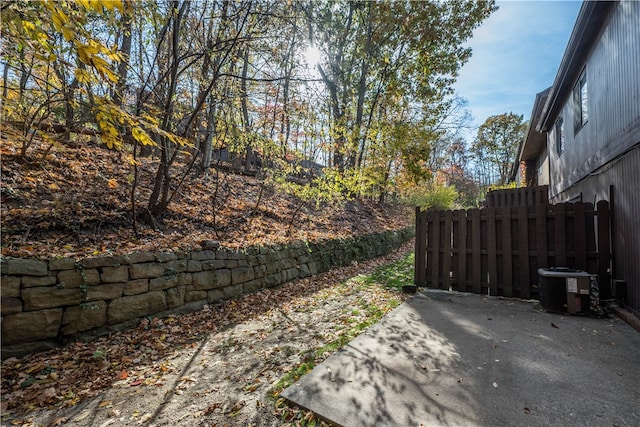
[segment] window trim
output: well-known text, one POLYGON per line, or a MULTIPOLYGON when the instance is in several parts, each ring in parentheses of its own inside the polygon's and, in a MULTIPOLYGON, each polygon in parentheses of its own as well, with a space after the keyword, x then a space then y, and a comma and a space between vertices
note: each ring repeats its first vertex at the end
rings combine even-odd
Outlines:
POLYGON ((564 126, 564 118, 562 113, 557 120, 555 125, 556 147, 556 152, 558 156, 562 155, 565 149, 566 141, 564 126))
POLYGON ((542 157, 538 157, 537 162, 537 176, 539 180, 544 174, 544 161, 542 161, 542 157))
POLYGON ((576 134, 589 122, 589 113, 588 102, 589 98, 586 71, 586 66, 582 71, 573 89, 573 102, 574 124, 574 134, 576 134))

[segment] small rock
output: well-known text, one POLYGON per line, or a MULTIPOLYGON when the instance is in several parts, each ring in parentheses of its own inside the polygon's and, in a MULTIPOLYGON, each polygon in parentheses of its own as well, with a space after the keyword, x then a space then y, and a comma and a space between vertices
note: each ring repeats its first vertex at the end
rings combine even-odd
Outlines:
POLYGON ((220 242, 215 240, 209 240, 205 239, 200 242, 200 246, 205 250, 209 249, 218 249, 220 246, 220 242))

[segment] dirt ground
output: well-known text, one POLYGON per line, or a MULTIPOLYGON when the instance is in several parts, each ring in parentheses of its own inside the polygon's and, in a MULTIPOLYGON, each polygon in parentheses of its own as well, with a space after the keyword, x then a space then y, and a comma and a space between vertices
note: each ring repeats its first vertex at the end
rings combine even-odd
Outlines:
POLYGON ((2 173, 0 177, 0 247, 2 255, 27 258, 76 257, 128 254, 132 252, 177 249, 188 251, 198 247, 203 240, 218 240, 222 247, 237 248, 350 237, 378 231, 402 229, 410 224, 414 209, 398 205, 380 204, 373 200, 336 201, 329 205, 303 200, 286 192, 270 179, 231 173, 217 167, 200 174, 189 171, 190 157, 186 155, 177 159, 172 175, 177 182, 182 175, 186 179, 154 229, 144 222, 144 212, 155 180, 158 156, 138 158, 136 190, 133 186, 134 171, 125 153, 107 149, 101 145, 81 140, 55 145, 36 139, 25 157, 19 155, 25 138, 15 129, 0 122, 0 155, 2 159, 2 173))
POLYGON ((295 408, 288 408, 278 396, 278 382, 283 378, 295 378, 295 372, 318 363, 336 349, 330 344, 354 333, 354 325, 365 325, 372 313, 388 312, 407 297, 395 289, 388 289, 378 284, 365 284, 359 278, 382 265, 398 260, 411 250, 413 242, 409 242, 398 250, 384 257, 356 264, 245 297, 220 307, 206 307, 199 313, 147 321, 134 330, 118 333, 97 342, 73 344, 65 349, 22 360, 8 360, 3 363, 3 425, 36 426, 219 426, 266 426, 303 425, 312 415, 295 408), (36 398, 16 385, 27 376, 26 372, 47 382, 54 373, 55 381, 41 387, 36 398), (206 332, 190 342, 182 336, 191 332, 180 325, 202 326, 206 332), (85 354, 74 374, 62 368, 79 363, 78 354, 85 354), (123 348, 130 348, 131 355, 123 355, 123 348), (139 344, 127 347, 123 345, 133 342, 139 344), (156 357, 144 357, 149 352, 156 357), (49 370, 42 369, 49 362, 49 370), (40 404, 48 409, 36 408, 40 404))

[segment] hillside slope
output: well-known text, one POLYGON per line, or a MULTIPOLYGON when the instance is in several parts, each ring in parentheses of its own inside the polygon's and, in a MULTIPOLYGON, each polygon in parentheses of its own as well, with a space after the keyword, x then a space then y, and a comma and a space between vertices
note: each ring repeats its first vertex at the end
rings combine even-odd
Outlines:
MULTIPOLYGON (((317 239, 342 237, 405 227, 413 223, 413 215, 407 208, 378 205, 370 202, 351 202, 322 207, 307 203, 298 211, 302 201, 282 193, 261 179, 214 170, 208 175, 189 172, 182 188, 173 200, 160 228, 155 230, 138 220, 138 238, 134 233, 132 222, 132 188, 134 169, 125 154, 108 150, 92 141, 78 141, 65 144, 34 139, 23 158, 19 149, 29 141, 13 128, 1 126, 0 151, 2 164, 1 193, 2 255, 25 257, 83 256, 105 254, 118 254, 141 250, 191 249, 204 240, 217 240, 223 246, 236 248, 301 240, 313 241, 317 239)), ((146 207, 157 159, 147 157, 140 160, 135 202, 138 214, 146 207)), ((176 183, 186 168, 186 157, 174 170, 176 183)))

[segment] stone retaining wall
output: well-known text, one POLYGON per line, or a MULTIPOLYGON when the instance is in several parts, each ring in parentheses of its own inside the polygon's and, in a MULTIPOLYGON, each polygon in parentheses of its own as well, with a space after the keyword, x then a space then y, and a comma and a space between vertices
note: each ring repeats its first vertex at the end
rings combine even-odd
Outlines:
POLYGON ((2 258, 1 269, 2 358, 17 356, 58 346, 74 339, 91 339, 107 333, 135 326, 140 318, 147 316, 161 317, 173 313, 181 313, 198 310, 205 304, 217 302, 269 287, 274 287, 295 279, 302 278, 359 260, 367 259, 382 255, 399 246, 413 236, 414 230, 412 226, 404 230, 338 240, 329 240, 311 244, 297 243, 286 246, 274 246, 234 250, 217 248, 191 252, 142 252, 119 256, 94 257, 81 259, 59 258, 49 260, 2 258))

